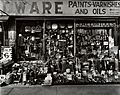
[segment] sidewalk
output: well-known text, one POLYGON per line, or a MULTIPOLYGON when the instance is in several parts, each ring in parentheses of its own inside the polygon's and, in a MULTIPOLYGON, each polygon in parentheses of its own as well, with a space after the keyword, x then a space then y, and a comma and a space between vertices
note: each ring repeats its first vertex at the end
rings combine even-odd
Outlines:
POLYGON ((21 85, 11 86, 2 87, 2 95, 120 95, 120 85, 116 85, 112 84, 113 85, 63 85, 47 86, 36 85, 30 86, 26 85, 26 86, 21 85))

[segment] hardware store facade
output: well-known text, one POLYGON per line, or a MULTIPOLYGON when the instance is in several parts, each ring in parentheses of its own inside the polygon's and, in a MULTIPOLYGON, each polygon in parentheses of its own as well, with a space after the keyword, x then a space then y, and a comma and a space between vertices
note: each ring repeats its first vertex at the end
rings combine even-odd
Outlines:
MULTIPOLYGON (((91 1, 69 0, 50 0, 52 1, 44 0, 15 0, 17 1, 11 0, 1 0, 1 16, 9 16, 9 19, 1 22, 1 27, 5 30, 1 32, 4 38, 0 40, 4 46, 9 46, 13 47, 13 61, 20 63, 33 64, 37 64, 41 65, 41 62, 46 63, 52 60, 51 64, 57 64, 56 70, 50 72, 70 73, 78 75, 78 79, 92 73, 92 71, 96 71, 100 76, 104 72, 119 72, 119 49, 120 45, 119 38, 120 35, 119 30, 119 24, 120 12, 119 14, 120 6, 120 1, 91 1), (109 60, 111 56, 115 59, 112 66, 111 64, 106 66, 106 62, 113 63, 109 60), (70 66, 67 67, 65 63, 61 61, 65 61, 64 60, 69 63, 70 66), (67 71, 68 67, 70 70, 67 71)), ((72 80, 70 77, 68 80, 72 80)))

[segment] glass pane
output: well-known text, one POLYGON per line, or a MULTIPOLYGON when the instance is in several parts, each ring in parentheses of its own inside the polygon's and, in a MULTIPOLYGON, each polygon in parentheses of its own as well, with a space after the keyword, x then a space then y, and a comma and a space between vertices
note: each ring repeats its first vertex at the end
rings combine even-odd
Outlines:
POLYGON ((17 40, 18 44, 17 45, 18 59, 21 60, 37 60, 43 58, 42 55, 43 57, 43 21, 19 21, 17 25, 17 35, 18 39, 17 40))

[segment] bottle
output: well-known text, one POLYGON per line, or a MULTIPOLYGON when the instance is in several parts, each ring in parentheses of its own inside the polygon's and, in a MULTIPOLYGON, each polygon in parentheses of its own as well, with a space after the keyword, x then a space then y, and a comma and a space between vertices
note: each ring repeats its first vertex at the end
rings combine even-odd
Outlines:
POLYGON ((44 85, 52 85, 52 78, 51 73, 48 73, 46 78, 45 78, 43 86, 44 85))

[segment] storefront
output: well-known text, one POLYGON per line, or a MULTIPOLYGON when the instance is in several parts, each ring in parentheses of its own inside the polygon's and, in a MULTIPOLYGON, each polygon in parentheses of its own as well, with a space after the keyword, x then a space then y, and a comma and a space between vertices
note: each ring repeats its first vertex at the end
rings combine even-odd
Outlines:
MULTIPOLYGON (((7 27, 8 29, 7 25, 7 21, 9 18, 8 14, 4 12, 1 10, 0 11, 0 60, 3 58, 2 51, 2 46, 8 45, 6 44, 7 42, 7 40, 5 40, 7 36, 7 27)), ((2 62, 0 61, 0 74, 3 74, 4 72, 4 67, 2 62)), ((6 62, 5 61, 5 63, 6 63, 6 62)))
MULTIPOLYGON (((54 74, 53 76, 60 74, 65 78, 63 83, 60 84, 64 84, 65 80, 68 83, 75 83, 81 81, 93 83, 97 83, 97 78, 100 77, 99 83, 113 82, 112 77, 117 75, 119 71, 119 66, 118 62, 119 58, 119 49, 120 45, 119 38, 119 20, 120 12, 119 14, 120 5, 120 1, 93 1, 65 0, 67 1, 60 0, 42 1, 34 0, 36 1, 28 0, 16 0, 18 1, 10 0, 1 1, 3 4, 3 11, 9 14, 9 20, 7 21, 8 25, 8 33, 7 38, 9 46, 13 46, 13 59, 14 61, 23 65, 28 69, 32 66, 36 69, 40 69, 40 72, 46 73, 46 72, 54 74), (111 80, 108 78, 110 76, 111 80)), ((57 85, 61 81, 55 80, 57 85)))

